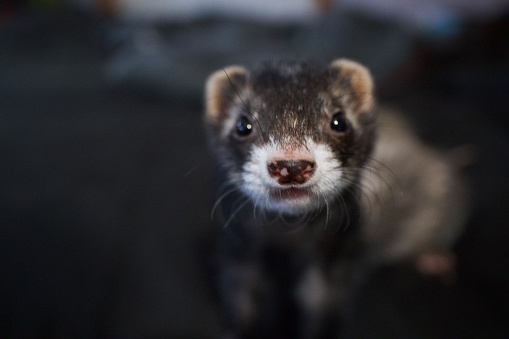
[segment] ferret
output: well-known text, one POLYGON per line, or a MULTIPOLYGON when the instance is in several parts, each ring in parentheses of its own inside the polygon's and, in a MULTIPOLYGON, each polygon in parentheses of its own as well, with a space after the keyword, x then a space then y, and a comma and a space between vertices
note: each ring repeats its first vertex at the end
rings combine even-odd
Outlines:
POLYGON ((425 146, 415 137, 401 116, 393 113, 382 114, 375 107, 373 79, 367 68, 352 60, 338 59, 327 65, 287 61, 267 62, 252 70, 239 66, 231 66, 217 71, 208 78, 205 88, 205 125, 211 147, 218 161, 222 185, 212 212, 221 216, 223 225, 219 248, 219 286, 225 338, 335 338, 341 333, 341 314, 359 266, 370 267, 393 261, 415 259, 425 253, 446 253, 461 229, 465 209, 463 185, 456 179, 455 170, 442 155, 425 146))

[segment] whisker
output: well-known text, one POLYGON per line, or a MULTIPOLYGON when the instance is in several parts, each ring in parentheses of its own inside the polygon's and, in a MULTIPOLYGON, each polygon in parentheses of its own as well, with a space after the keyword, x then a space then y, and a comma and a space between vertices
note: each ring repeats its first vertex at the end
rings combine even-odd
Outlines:
POLYGON ((330 211, 329 204, 325 196, 322 193, 322 196, 326 206, 326 218, 325 222, 324 231, 326 230, 328 225, 329 219, 329 213, 330 211))
POLYGON ((380 161, 370 157, 366 164, 370 169, 373 168, 377 170, 371 172, 380 178, 379 179, 383 181, 389 187, 394 188, 396 185, 399 189, 400 193, 403 191, 402 184, 399 179, 395 174, 392 169, 380 161), (383 175, 386 175, 390 178, 387 178, 383 175))
POLYGON ((225 223, 223 227, 225 230, 233 220, 235 217, 246 204, 250 202, 251 199, 248 197, 246 197, 242 203, 232 212, 230 216, 225 223))
MULTIPOLYGON (((234 186, 234 187, 223 193, 216 201, 213 206, 211 212, 210 217, 212 220, 217 209, 221 203, 227 196, 236 191, 239 190, 238 187, 234 186)), ((228 184, 230 185, 226 185, 225 187, 227 187, 232 184, 228 184)))
POLYGON ((340 231, 344 220, 346 215, 347 220, 349 220, 348 212, 347 212, 346 208, 346 204, 342 196, 340 194, 336 199, 339 203, 341 206, 341 208, 342 212, 340 213, 341 217, 340 221, 339 222, 335 231, 336 232, 340 231))

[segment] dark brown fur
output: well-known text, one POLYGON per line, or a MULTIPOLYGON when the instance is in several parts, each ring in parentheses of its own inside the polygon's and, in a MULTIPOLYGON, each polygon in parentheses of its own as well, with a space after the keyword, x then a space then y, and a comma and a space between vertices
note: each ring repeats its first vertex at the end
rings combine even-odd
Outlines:
POLYGON ((339 306, 343 291, 345 271, 353 252, 359 215, 358 178, 373 146, 375 131, 371 77, 365 68, 351 61, 338 60, 327 66, 319 66, 302 63, 268 63, 251 72, 240 66, 233 66, 216 72, 208 80, 206 91, 206 122, 212 147, 218 157, 224 181, 232 186, 220 199, 225 226, 221 242, 221 286, 226 334, 236 338, 300 337, 305 338, 334 337, 338 334, 339 306), (339 159, 344 172, 345 188, 326 206, 317 204, 315 209, 302 215, 291 215, 264 210, 263 206, 254 205, 242 190, 242 172, 252 146, 273 142, 285 152, 305 148, 309 135, 316 144, 324 144, 332 150, 334 158, 339 159), (234 128, 225 126, 243 115, 249 116, 254 126, 253 133, 245 137, 238 137, 234 128), (350 127, 343 134, 330 131, 331 116, 341 111, 350 127))
POLYGON ((267 63, 252 72, 238 65, 213 73, 207 82, 205 119, 212 147, 219 161, 223 185, 215 208, 222 212, 224 231, 221 238, 220 257, 221 268, 220 285, 226 334, 238 338, 334 338, 340 334, 340 313, 346 298, 352 294, 352 280, 358 285, 359 277, 384 264, 405 261, 415 261, 420 272, 453 276, 454 256, 448 251, 463 229, 468 207, 467 188, 461 179, 458 167, 444 155, 419 141, 401 115, 385 110, 374 114, 371 77, 365 68, 355 62, 339 59, 325 67, 301 63, 267 63), (235 132, 238 121, 249 121, 251 130, 244 135, 235 132), (339 131, 334 129, 331 119, 343 117, 347 128, 339 131), (305 187, 306 181, 313 181, 315 191, 305 187), (314 199, 298 201, 301 193, 314 199), (276 177, 285 171, 287 177, 276 177), (379 135, 375 146, 375 134, 379 135))

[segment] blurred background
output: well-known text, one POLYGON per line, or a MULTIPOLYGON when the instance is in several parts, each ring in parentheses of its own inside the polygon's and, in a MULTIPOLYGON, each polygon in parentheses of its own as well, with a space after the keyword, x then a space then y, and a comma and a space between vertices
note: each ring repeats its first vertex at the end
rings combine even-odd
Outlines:
POLYGON ((509 3, 505 0, 337 0, 13 0, 0 2, 0 337, 104 337, 217 338, 220 330, 213 280, 215 227, 209 217, 216 190, 213 161, 207 150, 202 124, 202 86, 208 73, 232 63, 250 66, 266 58, 310 59, 327 62, 338 57, 354 58, 369 66, 375 76, 379 101, 403 110, 422 139, 443 150, 470 143, 479 151, 476 163, 464 172, 474 191, 470 222, 455 248, 458 258, 458 279, 450 285, 421 277, 409 263, 382 268, 364 287, 355 307, 351 334, 358 338, 509 338, 509 117, 509 3))

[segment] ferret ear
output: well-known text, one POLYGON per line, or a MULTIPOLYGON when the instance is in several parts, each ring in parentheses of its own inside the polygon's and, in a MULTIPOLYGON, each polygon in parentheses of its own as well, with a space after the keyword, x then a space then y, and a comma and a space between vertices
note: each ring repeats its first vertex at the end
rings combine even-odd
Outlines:
POLYGON ((359 63, 346 59, 337 59, 330 64, 331 73, 338 80, 331 90, 341 92, 337 94, 343 96, 346 91, 350 96, 346 99, 353 104, 356 112, 368 112, 372 110, 374 105, 373 92, 373 79, 368 69, 359 63))
POLYGON ((247 84, 249 73, 247 69, 241 66, 229 66, 229 67, 219 70, 211 74, 206 82, 205 91, 205 117, 207 122, 216 126, 220 125, 223 120, 227 115, 229 109, 243 89, 247 84))

